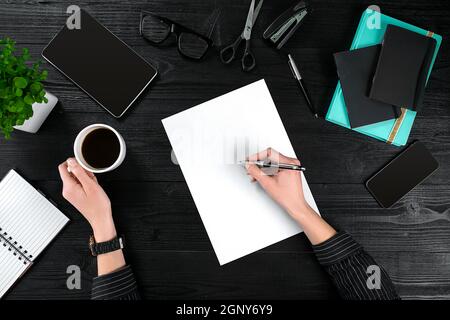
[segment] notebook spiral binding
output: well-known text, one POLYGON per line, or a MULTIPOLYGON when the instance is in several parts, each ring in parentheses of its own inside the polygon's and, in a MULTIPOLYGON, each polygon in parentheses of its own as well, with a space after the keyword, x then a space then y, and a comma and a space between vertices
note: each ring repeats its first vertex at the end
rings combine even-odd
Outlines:
POLYGON ((9 237, 7 232, 5 232, 0 226, 0 248, 4 247, 9 251, 11 251, 14 256, 17 256, 18 260, 22 261, 26 265, 32 262, 30 260, 33 256, 29 254, 27 250, 23 250, 23 253, 22 251, 23 247, 16 242, 10 235, 9 237))

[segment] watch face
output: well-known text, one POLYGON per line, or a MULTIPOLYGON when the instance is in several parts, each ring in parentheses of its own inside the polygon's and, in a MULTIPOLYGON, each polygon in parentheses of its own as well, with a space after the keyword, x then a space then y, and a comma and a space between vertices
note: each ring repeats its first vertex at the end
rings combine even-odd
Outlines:
POLYGON ((91 235, 89 241, 89 246, 91 253, 93 256, 97 256, 97 254, 95 250, 95 239, 93 235, 91 235))

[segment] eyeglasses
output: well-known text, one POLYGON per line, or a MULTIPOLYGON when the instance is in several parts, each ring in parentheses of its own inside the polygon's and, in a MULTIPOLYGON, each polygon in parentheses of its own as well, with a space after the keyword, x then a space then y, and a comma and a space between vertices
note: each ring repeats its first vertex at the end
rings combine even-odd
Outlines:
POLYGON ((150 42, 155 45, 162 45, 172 34, 176 35, 178 50, 180 54, 188 58, 199 60, 203 58, 212 44, 212 41, 208 38, 190 29, 163 17, 159 16, 147 11, 141 11, 140 18, 140 35, 150 42))

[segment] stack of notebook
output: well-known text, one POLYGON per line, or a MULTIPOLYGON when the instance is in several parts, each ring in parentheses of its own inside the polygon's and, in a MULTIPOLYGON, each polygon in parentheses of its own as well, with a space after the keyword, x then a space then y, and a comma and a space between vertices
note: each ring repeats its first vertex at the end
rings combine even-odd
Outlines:
POLYGON ((350 51, 335 53, 335 59, 339 81, 326 116, 326 120, 397 146, 406 145, 416 114, 422 106, 425 87, 442 40, 441 36, 368 9, 363 14, 351 46, 350 51), (379 15, 380 26, 376 26, 371 23, 374 14, 379 15))

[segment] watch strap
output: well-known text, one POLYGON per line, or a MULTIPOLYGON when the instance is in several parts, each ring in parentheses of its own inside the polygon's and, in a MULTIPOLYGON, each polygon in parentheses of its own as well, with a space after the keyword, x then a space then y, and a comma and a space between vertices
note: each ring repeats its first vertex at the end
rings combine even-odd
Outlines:
POLYGON ((93 256, 97 256, 101 254, 104 254, 119 250, 124 248, 124 244, 123 237, 116 236, 116 237, 111 240, 97 243, 95 240, 94 236, 91 236, 90 241, 90 245, 91 252, 93 256))

